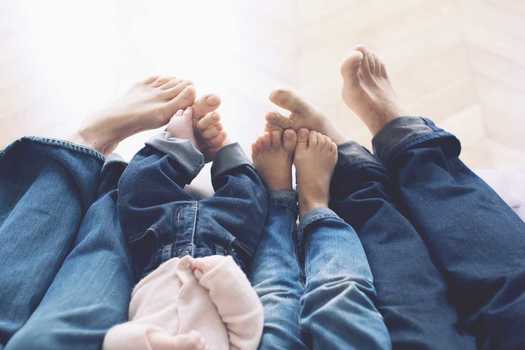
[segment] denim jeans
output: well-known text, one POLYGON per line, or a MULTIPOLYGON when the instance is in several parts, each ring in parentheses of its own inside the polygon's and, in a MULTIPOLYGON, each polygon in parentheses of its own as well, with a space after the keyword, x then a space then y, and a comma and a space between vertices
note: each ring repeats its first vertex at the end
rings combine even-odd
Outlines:
POLYGON ((405 212, 419 233, 435 263, 447 282, 447 290, 451 303, 456 307, 463 329, 476 336, 478 345, 481 349, 525 349, 525 334, 523 330, 525 323, 525 224, 494 191, 459 160, 460 143, 454 136, 438 128, 430 120, 422 118, 400 118, 390 123, 373 141, 375 152, 384 163, 405 212))
POLYGON ((301 240, 300 255, 304 256, 304 284, 297 254, 297 240, 295 226, 297 211, 296 196, 292 193, 281 192, 273 194, 270 205, 266 231, 255 257, 251 280, 265 308, 265 326, 260 349, 391 349, 390 338, 382 317, 374 306, 375 292, 372 275, 364 251, 354 230, 329 209, 317 209, 304 216, 299 227, 301 240))
POLYGON ((52 349, 99 349, 106 331, 112 326, 127 319, 127 306, 132 285, 132 271, 116 210, 116 181, 123 167, 118 163, 109 163, 103 167, 104 157, 95 151, 63 141, 39 138, 24 138, 15 142, 0 154, 0 349, 13 350, 52 349))
POLYGON ((154 139, 135 155, 121 177, 118 187, 118 205, 121 225, 128 240, 137 281, 169 259, 186 255, 197 257, 213 255, 231 255, 246 273, 250 267, 252 257, 259 242, 267 213, 268 198, 266 189, 261 179, 242 151, 238 144, 229 145, 219 151, 212 167, 212 183, 216 193, 210 198, 197 200, 183 190, 185 185, 189 184, 203 166, 205 158, 187 141, 168 137, 164 135, 154 139))
POLYGON ((377 305, 384 318, 390 333, 394 349, 475 349, 475 343, 473 338, 460 332, 458 315, 454 307, 449 303, 445 278, 435 266, 423 240, 410 222, 400 211, 395 202, 395 195, 393 186, 382 163, 361 146, 353 142, 339 146, 339 159, 333 176, 331 190, 332 199, 331 208, 356 229, 369 261, 374 278, 377 291, 377 305))

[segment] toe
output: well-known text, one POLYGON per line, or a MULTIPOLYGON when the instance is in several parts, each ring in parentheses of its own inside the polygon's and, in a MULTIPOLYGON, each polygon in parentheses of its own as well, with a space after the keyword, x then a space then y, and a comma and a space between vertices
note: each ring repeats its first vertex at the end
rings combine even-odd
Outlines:
POLYGON ((348 80, 353 84, 358 83, 358 72, 360 67, 363 60, 363 53, 359 51, 354 50, 350 56, 344 61, 341 67, 341 73, 346 82, 348 80))
POLYGON ((283 145, 286 151, 290 152, 294 152, 297 142, 297 134, 294 130, 290 129, 288 129, 284 131, 283 136, 283 145))
POLYGON ((212 126, 202 131, 201 135, 204 139, 209 140, 213 139, 218 136, 221 132, 221 128, 220 128, 217 126, 212 126))
POLYGON ((190 86, 185 87, 180 94, 179 94, 174 98, 168 102, 168 107, 173 110, 184 109, 192 105, 195 100, 196 94, 194 87, 190 85, 190 86))
POLYGON ((310 131, 310 133, 308 139, 308 146, 311 147, 315 147, 318 145, 319 139, 319 133, 315 131, 310 131))
POLYGON ((172 78, 165 83, 159 87, 159 88, 163 90, 167 90, 172 88, 178 85, 181 81, 181 80, 174 78, 172 78))
POLYGON ((197 122, 197 128, 202 131, 203 131, 220 121, 220 115, 215 111, 209 113, 202 118, 197 122))
POLYGON ((266 115, 266 120, 271 129, 286 129, 291 127, 291 120, 288 118, 277 112, 271 112, 266 115))
POLYGON ((261 151, 265 151, 269 149, 271 146, 271 134, 269 133, 267 133, 262 137, 261 142, 261 151))
POLYGON ((220 97, 216 95, 210 94, 211 95, 206 95, 195 101, 193 108, 194 108, 194 114, 197 118, 206 115, 206 114, 215 110, 218 108, 221 102, 220 97))
POLYGON ((157 79, 150 84, 154 87, 159 87, 164 84, 171 80, 171 77, 157 77, 157 79))
POLYGON ((280 148, 281 146, 282 131, 278 130, 275 130, 270 133, 271 135, 271 140, 272 148, 280 148))
POLYGON ((293 92, 288 90, 279 89, 272 92, 270 96, 270 100, 277 105, 289 111, 299 114, 301 114, 309 110, 309 105, 299 97, 293 92))
POLYGON ((371 62, 370 53, 368 49, 362 46, 359 46, 355 48, 357 49, 355 50, 359 51, 363 54, 362 67, 362 71, 365 76, 370 76, 372 73, 372 69, 371 62))
POLYGON ((160 77, 158 76, 151 76, 145 79, 140 83, 144 84, 150 84, 157 80, 160 77))
POLYGON ((165 90, 163 90, 162 95, 166 100, 170 100, 176 97, 186 88, 193 85, 191 81, 183 80, 181 81, 177 81, 177 83, 170 87, 165 90))
POLYGON ((308 129, 302 128, 297 132, 297 146, 306 146, 308 142, 309 134, 310 133, 308 129))

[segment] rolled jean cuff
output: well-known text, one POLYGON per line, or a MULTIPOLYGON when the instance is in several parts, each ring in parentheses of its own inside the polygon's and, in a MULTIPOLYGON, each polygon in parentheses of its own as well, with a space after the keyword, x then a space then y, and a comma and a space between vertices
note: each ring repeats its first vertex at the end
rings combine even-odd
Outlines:
POLYGON ((399 117, 390 122, 374 137, 372 141, 374 152, 383 163, 388 166, 401 154, 408 149, 416 145, 433 141, 442 140, 442 145, 446 153, 456 156, 460 154, 461 146, 459 140, 453 135, 438 127, 429 119, 421 117, 399 117))
POLYGON ((203 167, 205 163, 203 154, 187 139, 183 139, 172 137, 165 131, 149 139, 145 144, 156 149, 161 152, 165 153, 169 157, 175 160, 187 173, 190 178, 196 177, 203 167))
POLYGON ((290 210, 294 213, 298 213, 298 207, 297 203, 298 199, 297 192, 292 190, 288 191, 276 191, 270 192, 270 205, 275 206, 284 207, 290 210))
POLYGON ((318 221, 323 220, 327 218, 334 218, 340 220, 340 218, 335 212, 328 208, 317 208, 307 213, 300 218, 299 229, 299 233, 302 241, 304 238, 304 234, 309 226, 314 223, 318 221))
POLYGON ((251 165, 250 161, 238 143, 233 143, 223 147, 217 154, 212 166, 211 171, 212 178, 217 177, 233 169, 243 165, 251 165))

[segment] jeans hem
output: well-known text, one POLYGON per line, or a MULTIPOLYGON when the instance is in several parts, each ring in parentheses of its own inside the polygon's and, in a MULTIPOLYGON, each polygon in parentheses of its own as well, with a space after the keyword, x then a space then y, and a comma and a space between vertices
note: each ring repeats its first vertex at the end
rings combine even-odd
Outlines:
POLYGON ((47 137, 31 136, 25 136, 14 141, 5 148, 0 154, 0 158, 5 154, 13 147, 17 144, 27 142, 40 144, 48 146, 57 146, 69 150, 91 156, 103 162, 106 162, 106 157, 101 153, 91 148, 65 140, 47 137))

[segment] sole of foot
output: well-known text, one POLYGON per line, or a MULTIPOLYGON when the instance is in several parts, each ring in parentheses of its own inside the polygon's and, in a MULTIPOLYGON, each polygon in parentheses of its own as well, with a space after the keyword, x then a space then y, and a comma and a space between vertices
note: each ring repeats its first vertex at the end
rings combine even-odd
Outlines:
POLYGON ((252 158, 256 168, 268 187, 272 191, 286 191, 292 190, 292 169, 293 159, 297 141, 297 136, 295 131, 291 129, 283 131, 279 130, 274 130, 258 138, 256 142, 252 145, 252 158))
POLYGON ((290 128, 296 130, 303 128, 317 131, 330 137, 337 144, 341 144, 348 141, 337 129, 329 119, 293 92, 288 90, 279 89, 272 92, 269 99, 276 105, 289 111, 290 115, 288 117, 276 112, 271 112, 266 116, 267 126, 267 130, 278 129, 286 129, 290 128))
POLYGON ((341 67, 341 73, 343 80, 342 96, 345 103, 366 125, 372 134, 376 135, 387 123, 403 114, 403 109, 398 105, 398 100, 393 89, 384 64, 373 52, 362 46, 356 46, 348 58, 345 59, 341 67))
POLYGON ((129 92, 106 109, 86 120, 83 127, 71 137, 71 141, 93 148, 104 154, 109 154, 115 149, 120 141, 134 134, 145 130, 159 128, 167 123, 177 110, 191 106, 195 102, 196 92, 190 81, 167 77, 152 77, 134 85, 129 92))
POLYGON ((330 192, 330 184, 333 171, 337 161, 337 145, 327 136, 315 131, 310 131, 306 129, 300 129, 297 134, 297 144, 295 152, 294 161, 297 173, 297 180, 299 196, 299 211, 301 217, 315 209, 328 207, 330 192))

